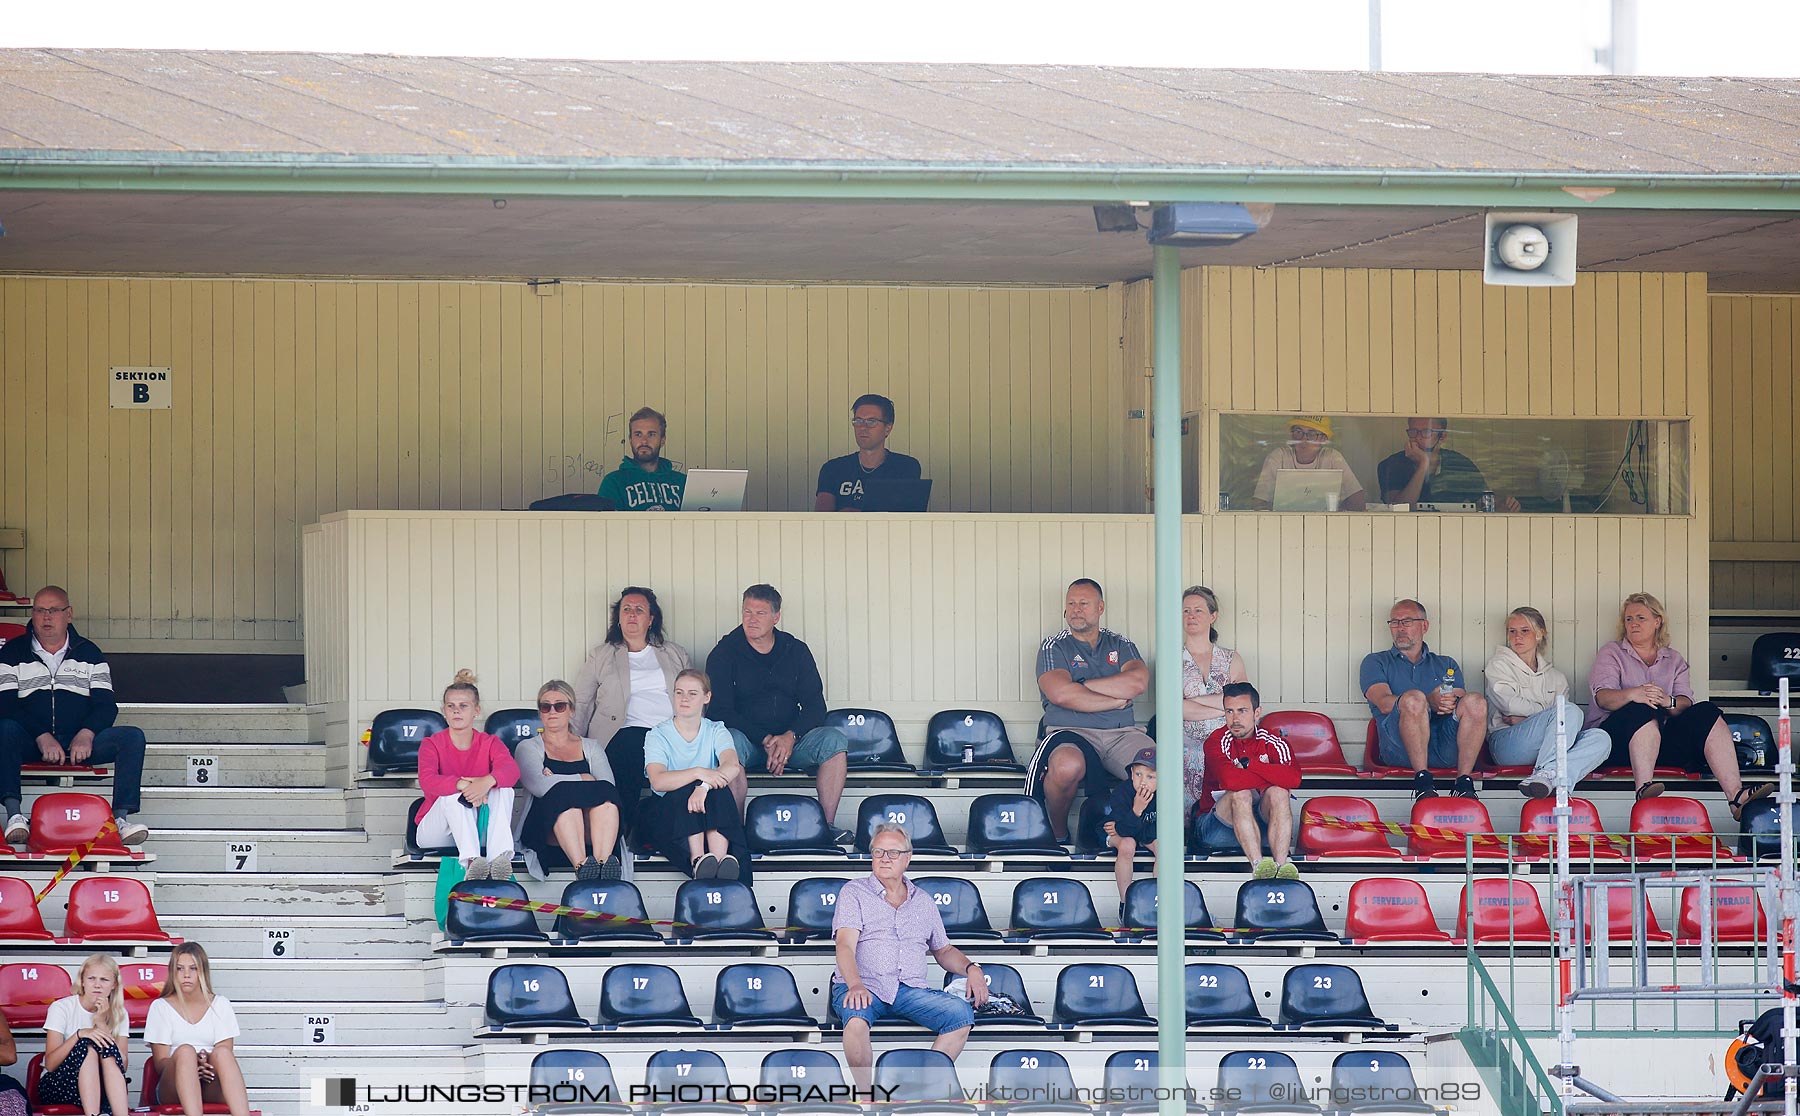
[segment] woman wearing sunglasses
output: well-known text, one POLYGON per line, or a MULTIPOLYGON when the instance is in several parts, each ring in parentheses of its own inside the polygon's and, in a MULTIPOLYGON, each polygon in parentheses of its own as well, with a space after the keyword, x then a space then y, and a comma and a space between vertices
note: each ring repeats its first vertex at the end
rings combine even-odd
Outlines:
POLYGON ((543 732, 519 744, 515 754, 520 770, 520 785, 531 801, 519 836, 531 871, 542 878, 541 863, 553 848, 560 849, 581 880, 620 878, 622 861, 617 847, 620 828, 620 795, 604 748, 598 741, 577 735, 571 727, 575 697, 573 689, 565 680, 551 680, 541 687, 536 701, 543 732))

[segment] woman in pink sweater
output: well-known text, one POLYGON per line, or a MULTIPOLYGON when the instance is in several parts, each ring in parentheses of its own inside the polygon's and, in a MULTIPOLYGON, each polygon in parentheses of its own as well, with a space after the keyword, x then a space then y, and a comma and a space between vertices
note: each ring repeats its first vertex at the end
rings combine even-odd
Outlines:
POLYGON ((454 843, 469 880, 512 879, 514 789, 519 779, 519 769, 501 739, 473 728, 481 707, 475 676, 466 669, 459 671, 444 692, 442 709, 449 728, 426 738, 421 744, 418 760, 418 776, 424 802, 416 818, 418 843, 424 848, 454 843), (484 804, 489 808, 485 857, 476 812, 484 804))

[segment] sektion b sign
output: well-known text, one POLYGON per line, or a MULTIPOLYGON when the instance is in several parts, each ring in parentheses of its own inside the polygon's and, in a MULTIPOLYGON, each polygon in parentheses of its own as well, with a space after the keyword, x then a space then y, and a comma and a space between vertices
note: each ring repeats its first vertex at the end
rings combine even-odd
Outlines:
POLYGON ((172 408, 172 376, 169 368, 115 366, 109 369, 109 399, 111 408, 166 409, 172 408))

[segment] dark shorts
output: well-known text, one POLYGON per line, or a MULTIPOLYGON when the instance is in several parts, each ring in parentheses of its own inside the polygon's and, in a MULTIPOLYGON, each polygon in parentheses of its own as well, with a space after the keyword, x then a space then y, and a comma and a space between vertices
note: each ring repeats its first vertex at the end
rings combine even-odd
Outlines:
POLYGON ((1670 716, 1641 702, 1631 702, 1610 713, 1598 726, 1611 738, 1612 747, 1606 766, 1627 766, 1629 761, 1628 741, 1647 723, 1661 720, 1661 744, 1657 759, 1658 765, 1679 767, 1689 772, 1703 774, 1709 770, 1704 757, 1704 744, 1714 725, 1723 715, 1721 710, 1711 701, 1695 702, 1681 713, 1670 716))

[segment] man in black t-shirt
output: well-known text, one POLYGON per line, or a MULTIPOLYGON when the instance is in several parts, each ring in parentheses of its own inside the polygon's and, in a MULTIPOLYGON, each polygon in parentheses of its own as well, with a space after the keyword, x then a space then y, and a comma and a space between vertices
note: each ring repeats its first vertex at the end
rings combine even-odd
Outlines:
POLYGON ((895 409, 892 400, 877 394, 865 394, 854 402, 851 421, 858 452, 829 460, 821 467, 816 488, 815 511, 863 511, 866 482, 917 480, 922 476, 920 461, 913 457, 888 450, 885 444, 895 425, 895 409))
MULTIPOLYGON (((1437 503, 1475 503, 1488 485, 1479 468, 1468 457, 1443 447, 1449 436, 1446 418, 1414 417, 1407 420, 1407 446, 1378 464, 1378 484, 1383 502, 1400 504, 1437 503)), ((1516 513, 1521 507, 1514 496, 1500 496, 1497 510, 1516 513)))

